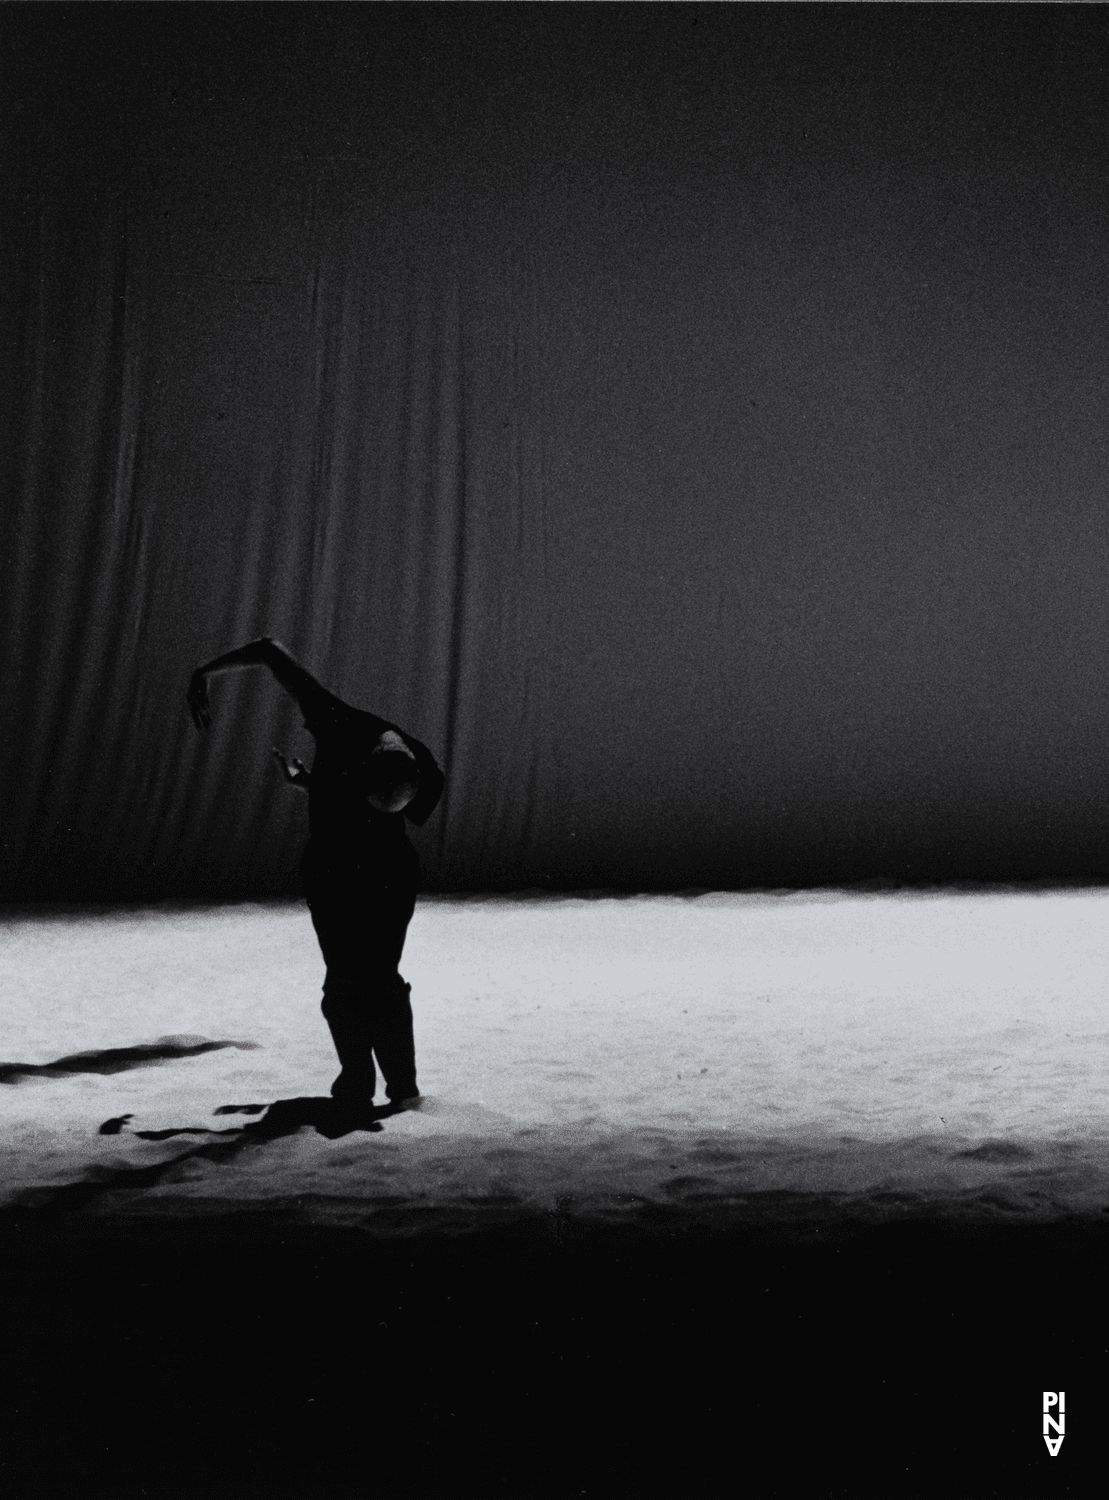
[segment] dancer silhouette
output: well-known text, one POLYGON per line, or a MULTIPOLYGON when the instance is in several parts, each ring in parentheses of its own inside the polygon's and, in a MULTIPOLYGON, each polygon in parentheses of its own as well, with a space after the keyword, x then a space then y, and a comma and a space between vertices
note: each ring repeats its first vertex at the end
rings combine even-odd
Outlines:
POLYGON ((342 1068, 330 1091, 337 1104, 361 1110, 372 1106, 376 1086, 375 1055, 391 1105, 418 1100, 410 990, 398 970, 420 882, 419 859, 406 834, 405 820, 422 825, 440 801, 445 777, 427 747, 386 720, 354 708, 327 690, 276 641, 264 637, 223 654, 195 669, 186 695, 197 729, 206 730, 212 723, 207 678, 224 671, 264 665, 297 702, 317 746, 312 769, 273 750, 287 783, 308 793, 310 836, 301 860, 301 873, 310 913, 326 966, 322 1006, 342 1068))

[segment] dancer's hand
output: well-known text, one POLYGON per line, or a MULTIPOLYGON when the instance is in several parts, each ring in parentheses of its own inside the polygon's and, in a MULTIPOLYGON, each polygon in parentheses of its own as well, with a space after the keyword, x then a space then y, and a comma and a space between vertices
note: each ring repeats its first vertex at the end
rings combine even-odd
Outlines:
POLYGON ((192 675, 187 692, 187 700, 196 728, 202 731, 210 727, 211 719, 207 678, 203 669, 199 667, 192 675))
POLYGON ((282 771, 285 780, 291 785, 306 789, 310 783, 310 772, 298 758, 294 758, 291 762, 287 761, 284 755, 277 747, 273 747, 273 753, 282 771))

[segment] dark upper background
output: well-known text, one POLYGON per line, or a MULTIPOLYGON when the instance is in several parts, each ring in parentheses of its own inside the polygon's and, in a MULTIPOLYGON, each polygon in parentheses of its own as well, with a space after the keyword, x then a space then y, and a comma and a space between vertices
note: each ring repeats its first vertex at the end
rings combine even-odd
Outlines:
POLYGON ((1107 385, 1109 369, 1109 15, 1101 6, 45 4, 0 6, 2 137, 0 896, 16 900, 292 893, 306 809, 267 757, 311 749, 294 711, 261 673, 217 681, 209 737, 192 730, 183 691, 195 662, 261 632, 277 635, 350 701, 394 719, 432 745, 449 773, 449 797, 417 839, 431 888, 598 887, 645 889, 850 881, 1103 877, 1109 864, 1107 385))

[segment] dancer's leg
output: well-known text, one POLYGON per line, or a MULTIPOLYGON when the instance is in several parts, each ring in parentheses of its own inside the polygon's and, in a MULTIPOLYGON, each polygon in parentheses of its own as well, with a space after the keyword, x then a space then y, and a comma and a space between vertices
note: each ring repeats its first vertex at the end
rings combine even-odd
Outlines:
POLYGON ((372 1103, 376 1083, 374 1052, 383 1073, 388 1097, 395 1101, 416 1095, 414 1047, 409 990, 397 970, 415 900, 413 889, 380 888, 316 894, 309 908, 327 967, 322 1010, 331 1031, 342 1070, 332 1086, 332 1096, 364 1104, 372 1103))
POLYGON ((332 1094, 372 1104, 376 1083, 370 1010, 366 1004, 364 970, 359 961, 360 953, 358 914, 344 900, 318 899, 309 908, 327 968, 323 988, 322 1011, 330 1031, 342 1071, 332 1087, 332 1094))
POLYGON ((396 886, 380 892, 374 904, 374 933, 372 941, 374 957, 389 963, 388 977, 376 967, 367 994, 372 1020, 373 1049, 384 1079, 388 1099, 394 1103, 418 1095, 410 988, 398 971, 408 926, 414 911, 416 892, 411 886, 396 886))
POLYGON ((373 1031, 374 1035, 374 1051, 384 1079, 388 1099, 394 1103, 417 1097, 419 1091, 417 1087, 413 1023, 409 986, 398 973, 391 986, 383 988, 375 998, 373 1031))
POLYGON ((362 987, 341 982, 329 984, 325 980, 325 992, 321 1008, 331 1034, 341 1069, 331 1088, 332 1097, 365 1104, 372 1104, 376 1086, 376 1076, 373 1053, 372 1011, 368 1005, 362 987))

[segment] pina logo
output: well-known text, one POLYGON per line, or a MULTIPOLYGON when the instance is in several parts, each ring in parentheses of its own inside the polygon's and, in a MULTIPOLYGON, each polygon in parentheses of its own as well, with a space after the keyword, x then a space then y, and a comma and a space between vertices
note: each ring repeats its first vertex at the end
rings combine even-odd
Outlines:
POLYGON ((1057 1456, 1064 1438, 1065 1414, 1065 1391, 1056 1392, 1044 1391, 1043 1396, 1043 1434, 1049 1453, 1053 1457, 1057 1456), (1057 1416, 1051 1416, 1051 1408, 1057 1408, 1057 1416), (1055 1435, 1051 1435, 1052 1427, 1055 1435))

